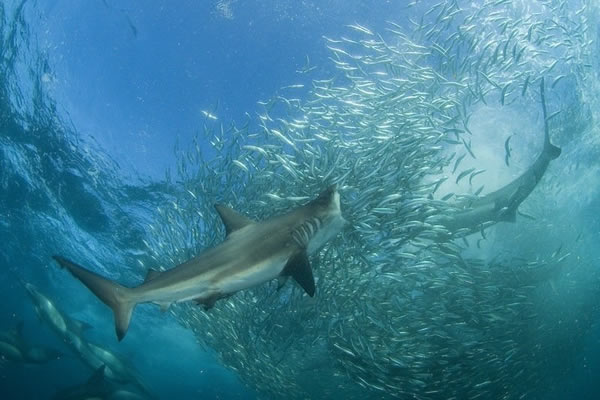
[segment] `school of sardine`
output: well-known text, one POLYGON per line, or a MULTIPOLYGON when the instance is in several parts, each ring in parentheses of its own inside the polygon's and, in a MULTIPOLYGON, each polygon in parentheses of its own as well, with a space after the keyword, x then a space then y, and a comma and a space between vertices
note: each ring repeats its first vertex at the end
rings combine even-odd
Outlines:
POLYGON ((585 251, 590 245, 587 230, 569 223, 569 213, 552 201, 564 190, 562 156, 553 162, 520 208, 516 224, 493 220, 464 232, 450 232, 439 219, 456 212, 470 202, 495 190, 494 170, 481 162, 484 148, 475 138, 481 136, 501 150, 498 166, 514 175, 527 167, 527 149, 517 147, 519 143, 542 143, 546 123, 553 143, 563 146, 590 126, 580 122, 587 113, 581 93, 590 80, 597 27, 598 7, 593 1, 538 0, 442 1, 433 6, 417 0, 407 3, 405 14, 381 28, 350 24, 339 38, 323 38, 337 72, 333 77, 321 77, 313 59, 299 71, 302 81, 285 87, 242 126, 220 122, 217 110, 205 111, 204 129, 189 150, 177 149, 178 167, 166 177, 172 200, 149 214, 144 244, 150 257, 140 257, 136 272, 174 265, 221 241, 225 233, 212 204, 222 202, 258 220, 289 210, 335 182, 340 190, 343 216, 350 224, 311 258, 317 291, 312 299, 290 281, 279 289, 276 281, 222 299, 210 311, 188 303, 170 308, 180 323, 192 330, 201 345, 214 350, 223 364, 234 371, 262 398, 311 398, 510 399, 535 398, 565 377, 574 366, 599 304, 597 262, 585 251), (472 117, 482 110, 521 110, 537 123, 515 123, 524 130, 477 132, 472 117), (539 98, 542 79, 545 83, 548 114, 544 120, 539 98))

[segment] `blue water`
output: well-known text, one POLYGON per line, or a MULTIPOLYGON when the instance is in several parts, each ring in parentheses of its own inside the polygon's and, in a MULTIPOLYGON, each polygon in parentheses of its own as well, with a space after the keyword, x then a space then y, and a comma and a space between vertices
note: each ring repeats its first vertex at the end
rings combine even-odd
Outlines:
MULTIPOLYGON (((128 284, 138 284, 142 276, 123 262, 137 256, 147 262, 140 250, 156 207, 171 200, 178 194, 165 179, 166 172, 175 170, 179 150, 189 147, 210 113, 221 123, 255 121, 259 102, 279 93, 300 98, 306 95, 311 80, 338 75, 331 61, 324 37, 340 37, 347 25, 359 23, 374 30, 390 19, 408 27, 404 2, 398 1, 218 1, 34 1, 19 2, 7 0, 0 7, 2 43, 0 49, 0 189, 0 330, 5 331, 24 320, 26 340, 66 350, 61 360, 42 365, 0 364, 0 399, 48 399, 57 389, 85 381, 93 372, 65 349, 64 343, 36 315, 21 281, 33 283, 67 313, 94 326, 85 336, 130 360, 159 398, 256 399, 259 395, 253 386, 243 383, 235 372, 221 365, 215 352, 198 344, 194 334, 155 306, 139 306, 125 341, 118 343, 115 339, 112 312, 51 262, 51 254, 79 254, 85 260, 112 259, 106 270, 118 271, 111 277, 128 284), (307 85, 289 94, 280 88, 296 84, 307 85), (301 73, 307 63, 317 69, 301 73)), ((596 378, 600 369, 600 328, 596 321, 579 353, 570 356, 574 366, 558 392, 540 393, 538 398, 563 399, 595 399, 600 391, 596 378)), ((585 234, 600 235, 600 202, 597 197, 585 203, 580 215, 590 215, 585 234)), ((591 171, 586 184, 598 186, 597 159, 587 153, 579 161, 591 171)))

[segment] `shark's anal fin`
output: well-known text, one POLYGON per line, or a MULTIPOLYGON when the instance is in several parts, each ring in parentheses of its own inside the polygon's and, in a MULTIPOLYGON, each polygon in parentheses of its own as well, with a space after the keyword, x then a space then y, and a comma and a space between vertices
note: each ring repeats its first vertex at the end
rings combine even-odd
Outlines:
POLYGON ((217 293, 219 292, 211 294, 207 297, 201 297, 193 300, 199 305, 203 305, 205 310, 205 311, 209 310, 214 307, 215 304, 217 300, 231 296, 228 294, 217 293))
POLYGON ((226 230, 226 235, 227 235, 248 225, 255 223, 256 222, 247 217, 224 205, 216 204, 215 208, 221 218, 226 230))
POLYGON ((315 292, 315 284, 309 260, 306 251, 301 251, 293 257, 289 259, 281 274, 284 276, 290 276, 295 279, 297 283, 301 286, 310 297, 313 297, 315 292))

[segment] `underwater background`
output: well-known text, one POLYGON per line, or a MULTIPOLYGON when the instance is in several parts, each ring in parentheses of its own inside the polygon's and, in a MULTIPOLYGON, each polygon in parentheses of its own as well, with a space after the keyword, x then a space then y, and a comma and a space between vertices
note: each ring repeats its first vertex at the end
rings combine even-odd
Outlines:
POLYGON ((596 399, 600 393, 597 375, 600 368, 600 233, 599 34, 600 4, 593 0, 379 1, 85 1, 4 1, 0 5, 0 393, 2 399, 165 398, 196 399, 393 399, 596 399), (117 342, 111 310, 55 263, 51 255, 60 254, 130 287, 141 283, 149 268, 168 269, 221 242, 225 233, 212 204, 224 203, 259 221, 312 199, 330 183, 338 183, 347 228, 311 258, 318 292, 311 299, 292 281, 279 290, 274 281, 221 300, 209 311, 190 302, 174 305, 166 312, 151 304, 137 306, 126 339, 117 342), (553 144, 563 149, 520 205, 514 222, 499 220, 467 232, 445 232, 439 218, 502 187, 526 171, 543 149, 545 124, 553 144), (543 83, 548 114, 545 119, 539 93, 543 83))

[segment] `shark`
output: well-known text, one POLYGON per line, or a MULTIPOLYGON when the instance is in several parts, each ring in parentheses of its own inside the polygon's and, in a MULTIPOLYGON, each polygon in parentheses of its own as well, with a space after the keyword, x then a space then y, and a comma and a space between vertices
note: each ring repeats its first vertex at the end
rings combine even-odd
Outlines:
POLYGON ((16 327, 7 332, 0 333, 0 360, 6 360, 26 364, 43 364, 55 360, 59 360, 63 355, 63 353, 51 347, 31 344, 26 341, 23 332, 23 323, 21 320, 16 327))
POLYGON ((314 296, 316 288, 309 257, 342 230, 346 222, 341 213, 338 185, 331 185, 313 200, 286 213, 258 222, 222 204, 214 205, 225 227, 226 237, 219 245, 204 251, 192 259, 165 271, 149 270, 143 283, 136 287, 127 287, 104 277, 61 256, 53 255, 54 260, 79 280, 104 303, 113 310, 116 334, 119 341, 124 338, 129 326, 134 307, 141 303, 156 303, 165 311, 172 303, 194 301, 208 309, 218 300, 277 278, 292 277, 310 297, 314 296))
POLYGON ((544 82, 542 78, 540 91, 544 121, 544 144, 541 152, 530 167, 511 182, 495 191, 481 197, 473 199, 457 205, 460 209, 441 217, 440 224, 456 235, 473 233, 500 221, 515 222, 519 205, 527 198, 541 180, 551 161, 559 157, 562 149, 552 144, 550 140, 544 90, 544 82))

